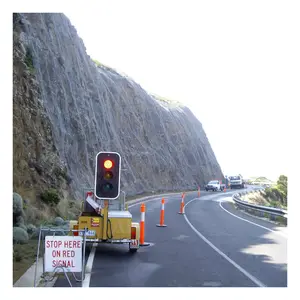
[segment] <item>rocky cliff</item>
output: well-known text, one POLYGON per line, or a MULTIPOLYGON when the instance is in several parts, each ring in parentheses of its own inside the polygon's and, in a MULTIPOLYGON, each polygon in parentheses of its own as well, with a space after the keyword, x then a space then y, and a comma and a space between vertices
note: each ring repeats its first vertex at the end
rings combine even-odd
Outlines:
POLYGON ((86 53, 85 46, 67 17, 62 14, 14 14, 13 83, 13 128, 14 190, 25 197, 38 198, 43 191, 51 187, 60 191, 64 197, 71 196, 78 199, 82 194, 81 187, 93 187, 95 156, 100 151, 115 151, 121 153, 123 165, 121 184, 123 190, 129 195, 152 191, 184 190, 194 188, 210 179, 223 177, 218 163, 201 124, 188 108, 176 103, 161 100, 149 94, 130 78, 106 67, 96 65, 86 53))

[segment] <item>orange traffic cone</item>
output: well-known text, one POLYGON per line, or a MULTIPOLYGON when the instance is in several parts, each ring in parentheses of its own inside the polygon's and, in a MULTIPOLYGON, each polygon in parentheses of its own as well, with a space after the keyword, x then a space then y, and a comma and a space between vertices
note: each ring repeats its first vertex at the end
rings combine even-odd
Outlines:
POLYGON ((142 203, 140 209, 141 214, 140 227, 140 246, 148 246, 151 244, 144 241, 145 231, 145 213, 146 207, 144 203, 142 203))
POLYGON ((182 193, 182 197, 180 207, 180 212, 177 213, 180 214, 184 214, 185 213, 184 210, 184 199, 185 195, 186 194, 182 193))
POLYGON ((164 227, 168 226, 164 224, 164 206, 165 202, 164 198, 162 198, 161 205, 160 221, 160 224, 155 225, 158 227, 164 227))

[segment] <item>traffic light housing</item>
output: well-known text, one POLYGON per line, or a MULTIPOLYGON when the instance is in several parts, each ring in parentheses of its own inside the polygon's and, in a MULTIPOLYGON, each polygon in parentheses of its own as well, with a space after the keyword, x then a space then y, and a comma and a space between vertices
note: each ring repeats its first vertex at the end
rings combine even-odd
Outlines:
POLYGON ((119 197, 120 191, 120 185, 121 163, 121 156, 116 152, 99 152, 96 156, 95 181, 95 197, 102 199, 115 199, 119 197))

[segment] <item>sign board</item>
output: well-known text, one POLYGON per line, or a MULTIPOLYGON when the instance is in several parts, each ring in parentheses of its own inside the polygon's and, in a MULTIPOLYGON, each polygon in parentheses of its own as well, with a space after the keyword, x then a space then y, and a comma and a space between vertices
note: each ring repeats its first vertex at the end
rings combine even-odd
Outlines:
MULTIPOLYGON (((64 267, 66 272, 82 272, 82 236, 46 236, 45 239, 45 268, 44 272, 53 272, 54 269, 59 266, 64 267)), ((59 268, 58 267, 57 272, 63 272, 63 269, 59 268)))

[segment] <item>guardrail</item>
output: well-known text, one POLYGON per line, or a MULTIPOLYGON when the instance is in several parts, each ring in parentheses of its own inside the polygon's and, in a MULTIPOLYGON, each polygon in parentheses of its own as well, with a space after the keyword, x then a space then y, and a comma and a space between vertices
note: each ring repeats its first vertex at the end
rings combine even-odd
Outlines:
POLYGON ((259 205, 252 204, 246 201, 241 200, 240 196, 256 192, 260 192, 260 190, 256 190, 254 191, 250 191, 239 193, 237 193, 233 195, 233 199, 236 205, 241 208, 252 211, 252 210, 255 211, 259 212, 261 216, 265 216, 265 214, 269 215, 271 220, 273 219, 273 221, 277 217, 281 217, 287 220, 288 218, 287 210, 279 209, 280 208, 267 207, 259 205))

